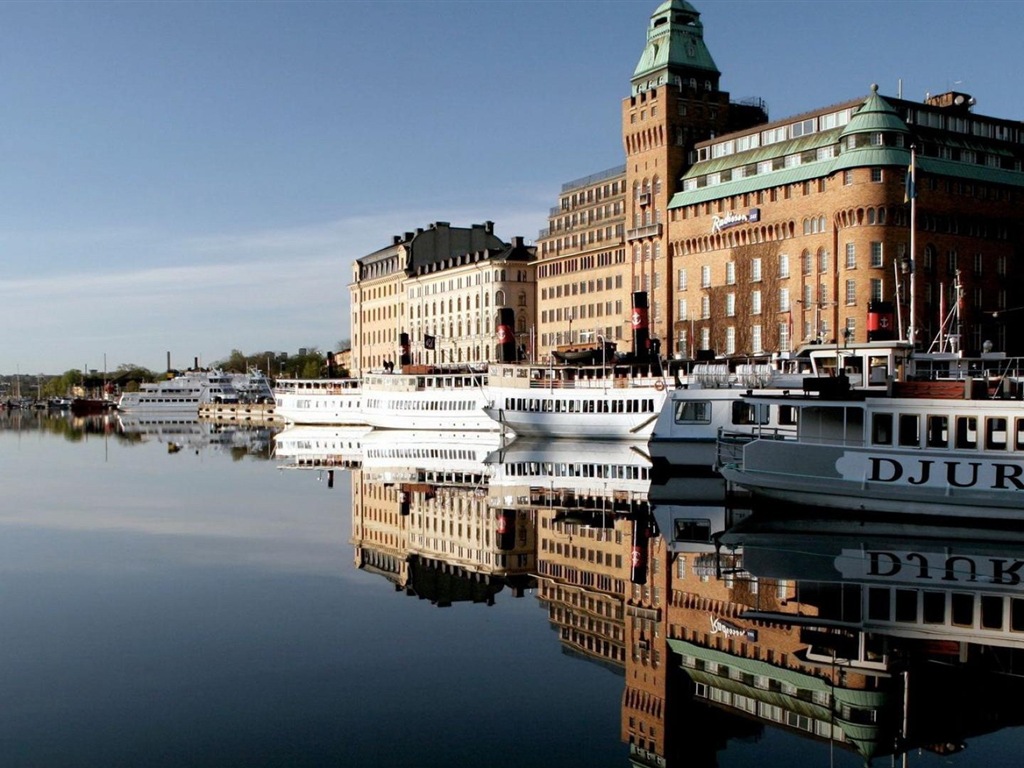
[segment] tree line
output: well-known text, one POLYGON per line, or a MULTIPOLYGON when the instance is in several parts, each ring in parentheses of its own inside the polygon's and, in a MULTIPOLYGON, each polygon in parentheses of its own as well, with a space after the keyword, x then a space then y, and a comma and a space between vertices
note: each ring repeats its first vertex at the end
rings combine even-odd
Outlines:
MULTIPOLYGON (((124 363, 111 371, 99 372, 70 369, 59 375, 25 375, 0 377, 0 389, 5 397, 15 396, 19 390, 22 397, 32 398, 37 396, 44 398, 65 396, 77 388, 97 390, 110 383, 122 391, 135 391, 141 383, 162 380, 181 372, 180 370, 156 371, 131 363, 124 363)), ((206 367, 233 373, 243 373, 253 370, 262 371, 272 379, 285 378, 316 378, 345 376, 348 372, 334 363, 335 352, 321 352, 316 346, 301 349, 301 354, 295 354, 267 351, 246 354, 236 348, 225 358, 214 362, 206 367)), ((338 343, 338 349, 348 348, 348 341, 338 343)))

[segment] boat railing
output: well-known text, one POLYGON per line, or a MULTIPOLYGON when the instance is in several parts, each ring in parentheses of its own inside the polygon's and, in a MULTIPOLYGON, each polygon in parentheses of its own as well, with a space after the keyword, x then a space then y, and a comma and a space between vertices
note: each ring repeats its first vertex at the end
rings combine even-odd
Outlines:
POLYGON ((360 383, 358 379, 307 379, 290 379, 286 380, 278 380, 273 388, 274 394, 334 394, 357 393, 360 388, 360 383))

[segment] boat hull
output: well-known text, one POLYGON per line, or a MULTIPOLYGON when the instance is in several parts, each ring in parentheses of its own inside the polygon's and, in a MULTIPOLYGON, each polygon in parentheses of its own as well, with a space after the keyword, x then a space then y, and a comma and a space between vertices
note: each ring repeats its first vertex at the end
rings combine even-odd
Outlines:
POLYGON ((1020 519, 1024 513, 1024 462, 1015 454, 1009 452, 999 456, 968 451, 886 450, 837 445, 806 444, 791 440, 758 439, 748 443, 742 449, 742 462, 724 464, 719 470, 727 480, 751 492, 754 497, 823 508, 899 514, 1020 519))
POLYGON ((355 384, 342 384, 328 380, 281 382, 274 390, 275 414, 291 424, 323 426, 359 426, 367 424, 361 410, 361 391, 355 384))

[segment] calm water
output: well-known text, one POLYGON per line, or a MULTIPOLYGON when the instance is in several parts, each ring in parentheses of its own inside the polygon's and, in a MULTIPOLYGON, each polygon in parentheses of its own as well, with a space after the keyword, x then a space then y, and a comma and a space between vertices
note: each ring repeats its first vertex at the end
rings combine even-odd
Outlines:
MULTIPOLYGON (((496 467, 477 460, 487 448, 463 437, 437 438, 430 445, 450 447, 441 464, 402 462, 394 442, 377 437, 360 462, 329 432, 272 456, 272 435, 180 425, 145 434, 28 415, 0 422, 3 475, 0 538, 0 763, 5 766, 551 766, 720 766, 863 765, 866 748, 877 754, 872 765, 899 763, 891 748, 905 709, 899 675, 865 678, 851 669, 832 678, 804 652, 824 645, 806 631, 764 622, 756 639, 711 632, 708 615, 749 627, 735 605, 765 609, 767 595, 782 596, 794 583, 742 580, 708 566, 707 550, 672 555, 660 536, 651 542, 644 586, 630 582, 630 545, 646 509, 629 476, 573 489, 508 477, 491 487, 496 467), (845 723, 845 744, 825 733, 847 714, 843 699, 875 722, 845 723), (282 466, 327 461, 361 464, 359 469, 286 469, 282 466)), ((982 670, 930 673, 932 663, 955 661, 958 649, 933 642, 936 652, 912 657, 910 722, 929 744, 909 751, 908 765, 1017 766, 1024 739, 1017 678, 982 670), (935 745, 946 741, 966 747, 954 755, 937 754, 935 745), (995 695, 1017 697, 997 706, 995 695)), ((799 600, 823 613, 836 605, 809 587, 799 600)), ((1005 671, 1016 672, 1010 648, 996 653, 1005 671)))

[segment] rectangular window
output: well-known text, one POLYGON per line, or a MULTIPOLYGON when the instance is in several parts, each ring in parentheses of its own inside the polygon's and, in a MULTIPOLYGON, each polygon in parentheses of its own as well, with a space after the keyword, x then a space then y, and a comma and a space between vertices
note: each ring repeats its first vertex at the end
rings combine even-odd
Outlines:
POLYGON ((711 267, 708 265, 702 265, 701 270, 701 287, 705 288, 710 287, 711 283, 711 267))
POLYGON ((782 352, 787 352, 791 351, 791 337, 790 326, 788 322, 778 323, 779 351, 782 352))
POLYGON ((788 288, 780 288, 779 293, 779 311, 784 312, 790 312, 790 296, 788 288))
POLYGON ((986 448, 990 450, 1004 450, 1007 446, 1007 419, 999 417, 989 417, 986 421, 986 448))
POLYGON ((851 243, 847 243, 845 247, 846 263, 846 269, 856 269, 856 251, 855 244, 851 243))
POLYGON ((760 257, 752 258, 751 265, 751 280, 755 282, 761 281, 762 277, 762 261, 760 257))
POLYGON ((873 278, 870 282, 870 299, 873 301, 881 301, 883 298, 883 284, 881 279, 877 278, 873 278))
POLYGON ((881 168, 871 168, 871 181, 874 183, 881 183, 883 180, 883 172, 881 168))
POLYGON ((726 315, 730 317, 735 316, 736 312, 736 307, 735 296, 734 292, 726 295, 726 315))
POLYGON ((735 284, 736 280, 735 262, 728 262, 726 265, 726 284, 731 285, 735 284))
POLYGON ((846 281, 846 295, 845 300, 847 305, 856 305, 856 281, 851 279, 846 281))
MULTIPOLYGON (((779 259, 779 277, 784 278, 788 278, 790 274, 789 256, 785 254, 780 254, 779 259)), ((1005 267, 1005 257, 1000 257, 1004 259, 1004 269, 1005 267)))
POLYGON ((920 435, 919 431, 920 427, 919 416, 915 414, 900 414, 898 422, 899 426, 899 446, 912 447, 919 446, 920 442, 920 435))
POLYGON ((678 269, 677 284, 677 290, 682 291, 687 290, 687 272, 685 268, 678 269))
POLYGON ((873 415, 872 426, 872 443, 876 445, 891 445, 893 437, 893 419, 892 414, 886 413, 877 413, 873 415))
POLYGON ((870 265, 873 267, 883 267, 883 243, 875 241, 871 243, 871 250, 870 265))
POLYGON ((754 290, 751 295, 751 313, 754 315, 760 315, 762 311, 762 296, 760 290, 754 290))

